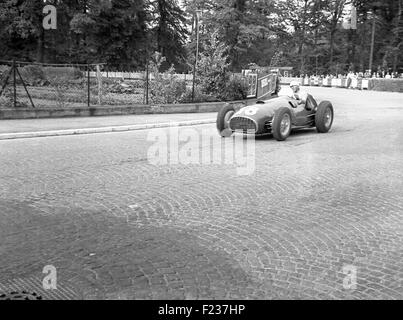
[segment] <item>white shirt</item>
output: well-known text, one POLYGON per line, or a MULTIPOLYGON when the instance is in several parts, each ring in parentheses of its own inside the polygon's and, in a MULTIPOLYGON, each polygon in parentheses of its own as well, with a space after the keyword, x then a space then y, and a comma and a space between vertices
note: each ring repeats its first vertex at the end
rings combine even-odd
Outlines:
POLYGON ((290 97, 295 99, 298 100, 302 101, 303 104, 305 104, 307 100, 308 96, 307 92, 304 92, 306 91, 300 89, 297 93, 292 92, 292 95, 290 97))

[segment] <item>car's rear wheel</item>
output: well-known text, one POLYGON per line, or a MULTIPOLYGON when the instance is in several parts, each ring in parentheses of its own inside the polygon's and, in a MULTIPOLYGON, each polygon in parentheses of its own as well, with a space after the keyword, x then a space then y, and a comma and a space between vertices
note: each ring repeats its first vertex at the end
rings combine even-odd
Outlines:
POLYGON ((291 113, 289 109, 285 107, 282 107, 275 112, 272 124, 272 132, 275 139, 279 141, 283 141, 290 135, 291 131, 292 124, 291 117, 291 113))
POLYGON ((233 105, 226 103, 219 111, 217 115, 217 122, 216 120, 217 129, 219 133, 222 137, 227 137, 231 136, 233 132, 230 128, 229 123, 231 118, 235 113, 236 112, 234 106, 231 106, 233 105))
POLYGON ((327 133, 330 129, 332 125, 334 117, 334 112, 332 104, 328 101, 322 101, 319 105, 317 109, 317 111, 315 115, 315 124, 318 132, 321 133, 327 133))

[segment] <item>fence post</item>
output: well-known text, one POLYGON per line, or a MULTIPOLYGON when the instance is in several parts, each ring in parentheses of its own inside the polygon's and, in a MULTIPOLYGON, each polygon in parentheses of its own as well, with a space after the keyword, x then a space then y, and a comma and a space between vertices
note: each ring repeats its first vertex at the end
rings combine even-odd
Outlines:
POLYGON ((87 104, 89 108, 90 106, 90 66, 91 65, 87 64, 87 87, 88 95, 88 99, 87 104))
POLYGON ((147 59, 146 70, 146 103, 148 106, 149 102, 149 63, 147 59))
POLYGON ((12 63, 13 73, 13 82, 14 98, 14 107, 15 109, 17 104, 17 100, 16 83, 16 68, 15 61, 14 59, 12 63))
POLYGON ((31 97, 28 90, 22 77, 17 67, 15 70, 18 74, 21 81, 25 90, 33 108, 35 108, 35 106, 31 97))
POLYGON ((101 105, 102 103, 102 75, 100 67, 100 65, 97 65, 96 68, 97 75, 98 87, 98 104, 101 105))
POLYGON ((192 103, 194 102, 195 90, 195 75, 196 67, 196 63, 195 61, 193 68, 193 72, 192 87, 192 103))

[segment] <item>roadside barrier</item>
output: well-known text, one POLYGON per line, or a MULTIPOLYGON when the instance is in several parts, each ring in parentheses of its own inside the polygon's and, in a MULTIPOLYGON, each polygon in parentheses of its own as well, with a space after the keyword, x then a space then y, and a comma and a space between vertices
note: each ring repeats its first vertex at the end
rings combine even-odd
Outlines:
POLYGON ((292 81, 298 81, 301 85, 306 86, 330 87, 341 88, 348 88, 360 90, 371 90, 382 91, 399 92, 403 92, 403 79, 376 79, 354 78, 350 79, 346 78, 318 78, 320 77, 300 78, 295 77, 293 78, 288 77, 286 78, 281 78, 281 84, 288 84, 292 81))

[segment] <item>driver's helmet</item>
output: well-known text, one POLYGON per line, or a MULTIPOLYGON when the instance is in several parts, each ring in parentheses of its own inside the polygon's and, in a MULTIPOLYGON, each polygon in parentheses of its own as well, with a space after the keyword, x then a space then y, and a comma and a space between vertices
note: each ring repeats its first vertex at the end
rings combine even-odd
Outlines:
POLYGON ((289 86, 291 87, 291 88, 295 86, 299 87, 300 86, 299 82, 295 81, 291 81, 289 86))

